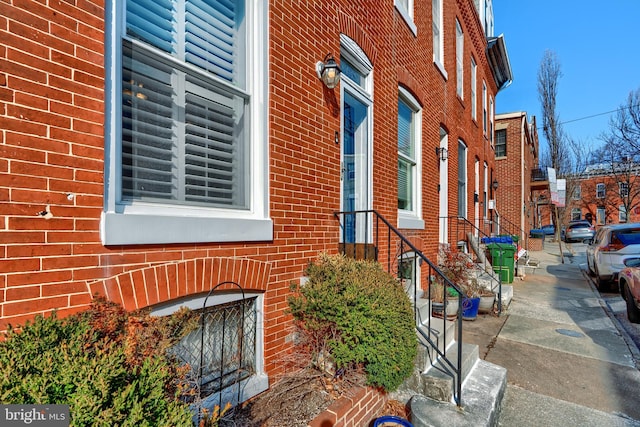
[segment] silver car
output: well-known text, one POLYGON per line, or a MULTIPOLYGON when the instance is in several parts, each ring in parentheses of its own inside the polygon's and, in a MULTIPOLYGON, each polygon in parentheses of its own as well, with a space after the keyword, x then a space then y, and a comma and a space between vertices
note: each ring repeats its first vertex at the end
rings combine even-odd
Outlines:
POLYGON ((568 243, 573 242, 581 242, 593 239, 596 232, 595 227, 591 225, 588 221, 574 221, 569 223, 564 231, 564 241, 568 243))
POLYGON ((594 238, 586 248, 587 262, 587 268, 590 275, 595 276, 598 288, 601 288, 617 280, 619 272, 625 267, 624 263, 627 259, 640 257, 640 223, 630 223, 626 224, 605 225, 598 230, 594 238))

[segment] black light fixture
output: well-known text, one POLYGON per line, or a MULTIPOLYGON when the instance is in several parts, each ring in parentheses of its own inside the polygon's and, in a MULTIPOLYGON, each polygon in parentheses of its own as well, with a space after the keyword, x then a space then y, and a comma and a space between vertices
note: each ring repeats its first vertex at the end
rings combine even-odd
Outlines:
POLYGON ((335 88, 338 84, 340 79, 341 70, 331 53, 329 53, 325 56, 324 61, 317 62, 316 67, 316 71, 319 79, 321 79, 327 87, 327 88, 331 89, 335 88))
POLYGON ((448 157, 448 150, 444 147, 436 147, 436 154, 440 159, 442 161, 446 161, 448 157))
POLYGON ((499 184, 497 180, 495 178, 492 183, 492 187, 494 191, 498 189, 499 184))

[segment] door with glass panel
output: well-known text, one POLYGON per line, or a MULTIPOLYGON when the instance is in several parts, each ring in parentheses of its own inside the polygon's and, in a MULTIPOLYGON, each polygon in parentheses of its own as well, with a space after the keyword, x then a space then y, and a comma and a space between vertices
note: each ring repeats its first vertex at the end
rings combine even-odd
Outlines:
MULTIPOLYGON (((342 75, 341 80, 342 143, 341 148, 341 211, 346 212, 364 211, 371 209, 371 129, 371 111, 372 105, 368 82, 368 75, 371 71, 363 69, 362 64, 354 65, 354 57, 349 55, 342 55, 341 60, 342 75)), ((371 218, 367 218, 364 214, 345 215, 341 239, 345 243, 370 243, 371 218)))

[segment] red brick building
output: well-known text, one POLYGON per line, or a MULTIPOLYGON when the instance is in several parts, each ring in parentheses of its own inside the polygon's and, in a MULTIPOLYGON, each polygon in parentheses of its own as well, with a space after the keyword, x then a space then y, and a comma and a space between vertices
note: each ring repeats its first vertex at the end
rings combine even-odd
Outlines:
POLYGON ((266 389, 269 377, 282 371, 280 357, 291 348, 290 316, 286 313, 290 283, 300 281, 304 269, 321 251, 337 252, 341 241, 349 238, 333 212, 374 209, 414 240, 430 258, 435 258, 439 242, 447 240, 439 216, 462 216, 478 225, 488 214, 487 201, 494 198, 490 184, 495 176, 493 131, 496 94, 512 78, 503 38, 494 38, 491 1, 468 0, 331 2, 262 0, 193 2, 105 1, 0 3, 0 330, 56 309, 61 316, 85 309, 97 293, 132 310, 149 306, 158 314, 170 313, 182 305, 216 311, 244 304, 256 316, 250 320, 255 333, 253 373, 242 399, 266 389), (330 89, 317 77, 317 62, 329 62, 332 55, 343 70, 339 85, 330 89))
POLYGON ((634 164, 619 164, 612 168, 611 164, 602 164, 588 166, 583 173, 570 177, 572 192, 567 198, 567 207, 564 212, 566 221, 582 219, 590 220, 596 226, 613 223, 636 222, 640 221, 640 199, 638 189, 638 167, 634 164))
POLYGON ((515 112, 496 115, 496 129, 495 133, 496 145, 496 176, 498 184, 497 196, 500 202, 498 211, 500 220, 508 224, 513 224, 522 234, 521 238, 528 236, 529 230, 538 227, 536 205, 537 194, 533 185, 532 172, 538 168, 539 152, 539 144, 535 116, 528 118, 526 112, 515 112))

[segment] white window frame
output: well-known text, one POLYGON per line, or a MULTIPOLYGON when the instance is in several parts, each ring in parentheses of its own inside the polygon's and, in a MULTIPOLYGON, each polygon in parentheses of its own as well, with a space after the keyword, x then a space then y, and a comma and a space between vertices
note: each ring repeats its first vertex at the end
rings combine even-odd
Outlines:
POLYGON ((422 196, 421 182, 422 170, 421 136, 422 112, 422 108, 415 98, 404 88, 399 87, 399 100, 413 111, 413 115, 411 124, 412 140, 414 155, 413 159, 409 158, 398 150, 398 157, 408 162, 412 162, 413 166, 411 175, 412 201, 412 209, 408 210, 402 209, 398 209, 398 227, 412 229, 424 229, 425 224, 422 218, 422 204, 421 200, 422 196))
POLYGON ((485 137, 487 136, 488 124, 488 109, 487 111, 488 98, 487 87, 485 82, 483 79, 482 86, 482 91, 483 113, 483 133, 485 137))
POLYGON ((606 187, 604 183, 597 183, 596 186, 596 198, 605 198, 606 196, 606 187))
POLYGON ((624 205, 620 205, 618 209, 619 211, 619 221, 620 223, 624 223, 628 221, 628 217, 627 213, 626 208, 624 205))
POLYGON ((490 144, 493 148, 494 144, 494 107, 493 98, 491 95, 489 98, 489 136, 490 144))
POLYGON ((458 202, 458 216, 464 218, 468 218, 468 180, 467 163, 468 149, 464 141, 458 139, 458 174, 457 178, 458 186, 457 184, 458 202))
POLYGON ((394 0, 394 5, 396 9, 400 14, 403 19, 415 37, 417 35, 417 27, 414 21, 414 0, 394 0))
POLYGON ((474 121, 478 120, 477 119, 477 65, 475 59, 471 56, 471 101, 471 116, 474 121))
POLYGON ((580 220, 582 215, 581 210, 580 208, 573 208, 571 211, 571 220, 580 220))
POLYGON ((596 208, 596 223, 599 225, 604 225, 606 222, 606 208, 601 206, 596 208))
POLYGON ((495 131, 496 135, 495 145, 494 150, 496 157, 505 157, 508 155, 507 144, 507 129, 499 129, 495 131), (502 143, 499 138, 498 135, 503 135, 504 133, 504 139, 502 143), (500 147, 504 147, 504 148, 503 152, 499 152, 498 148, 500 147))
POLYGON ((432 27, 433 49, 433 61, 445 78, 447 78, 447 74, 444 65, 444 49, 443 6, 442 0, 432 0, 432 27))
POLYGON ((629 195, 629 186, 627 182, 618 182, 619 192, 619 194, 621 198, 626 197, 629 195))
POLYGON ((108 0, 106 4, 106 43, 105 66, 106 70, 105 175, 105 200, 100 227, 101 242, 106 245, 158 244, 249 241, 268 241, 273 239, 273 223, 269 217, 268 132, 268 57, 268 32, 267 7, 261 0, 245 0, 245 18, 247 51, 244 60, 248 69, 253 70, 248 75, 245 89, 250 95, 250 103, 245 115, 246 122, 251 124, 248 135, 250 147, 249 162, 252 173, 249 179, 249 207, 245 210, 156 203, 123 201, 121 197, 121 104, 122 40, 124 33, 126 2, 108 0))
POLYGON ((581 185, 576 185, 574 188, 573 194, 572 197, 573 200, 580 200, 581 198, 581 185))
POLYGON ((464 99, 464 90, 463 92, 464 84, 464 66, 463 62, 464 54, 464 33, 461 25, 458 19, 456 19, 456 87, 457 95, 462 99, 464 99))
MULTIPOLYGON (((241 403, 267 390, 269 386, 269 380, 265 369, 264 356, 264 293, 245 292, 244 299, 256 298, 255 305, 256 312, 255 363, 255 374, 240 383, 240 396, 238 401, 238 385, 234 385, 213 394, 205 398, 203 406, 210 409, 220 401, 220 393, 222 393, 222 402, 229 402, 241 403)), ((242 300, 242 293, 229 293, 213 294, 207 299, 205 294, 159 304, 151 308, 150 315, 155 316, 165 316, 175 313, 181 308, 185 307, 191 310, 198 310, 204 307, 208 308, 227 303, 242 300)))
POLYGON ((488 171, 488 165, 486 161, 485 160, 483 167, 484 167, 483 180, 483 218, 486 219, 488 218, 488 191, 489 185, 488 176, 489 178, 488 171))

